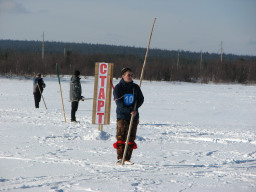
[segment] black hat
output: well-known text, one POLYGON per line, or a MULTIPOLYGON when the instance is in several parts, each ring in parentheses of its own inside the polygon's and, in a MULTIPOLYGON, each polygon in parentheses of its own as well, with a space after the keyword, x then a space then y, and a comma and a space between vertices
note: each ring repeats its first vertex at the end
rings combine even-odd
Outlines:
POLYGON ((132 72, 133 71, 129 68, 123 68, 121 71, 121 75, 123 75, 128 71, 132 72))
POLYGON ((76 70, 74 73, 75 76, 79 76, 80 75, 80 71, 76 70))
POLYGON ((37 76, 40 77, 41 77, 41 73, 37 73, 37 76))

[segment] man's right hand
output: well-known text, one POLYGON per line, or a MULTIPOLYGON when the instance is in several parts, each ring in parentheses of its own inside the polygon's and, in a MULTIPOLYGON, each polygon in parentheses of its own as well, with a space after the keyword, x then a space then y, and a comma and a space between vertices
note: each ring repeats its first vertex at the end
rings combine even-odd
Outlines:
POLYGON ((136 116, 137 112, 138 111, 133 111, 130 113, 132 116, 136 116))

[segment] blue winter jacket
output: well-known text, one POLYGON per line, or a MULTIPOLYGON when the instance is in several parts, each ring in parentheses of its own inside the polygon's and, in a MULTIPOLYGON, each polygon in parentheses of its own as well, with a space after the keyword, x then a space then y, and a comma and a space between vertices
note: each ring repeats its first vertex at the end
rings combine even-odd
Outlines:
POLYGON ((138 120, 139 119, 139 115, 138 108, 142 105, 144 101, 144 97, 139 86, 132 81, 132 82, 128 83, 121 79, 119 83, 115 86, 113 94, 117 106, 116 111, 117 115, 117 119, 123 119, 129 121, 130 121, 131 115, 130 113, 133 111, 134 107, 134 103, 137 101, 136 109, 137 113, 135 117, 134 116, 134 120, 138 120), (134 97, 134 99, 130 99, 134 101, 132 103, 128 103, 124 101, 130 98, 128 97, 130 96, 133 95, 134 97))
POLYGON ((41 92, 43 92, 43 91, 46 86, 46 84, 44 82, 43 78, 39 78, 37 77, 33 79, 33 93, 40 94, 40 91, 41 89, 41 92), (39 90, 38 86, 39 84, 40 89, 40 90, 39 90))

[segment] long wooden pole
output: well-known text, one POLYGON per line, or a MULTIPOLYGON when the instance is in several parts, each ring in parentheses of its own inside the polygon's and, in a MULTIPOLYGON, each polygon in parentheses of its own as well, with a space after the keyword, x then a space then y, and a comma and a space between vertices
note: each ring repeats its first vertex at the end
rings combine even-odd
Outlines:
POLYGON ((66 122, 65 111, 64 106, 62 93, 61 84, 59 82, 60 91, 61 95, 62 105, 64 117, 64 121, 66 122))
MULTIPOLYGON (((148 52, 150 45, 152 34, 154 27, 155 22, 157 18, 155 18, 153 22, 153 23, 151 31, 149 40, 145 56, 143 65, 140 78, 139 87, 141 87, 142 79, 143 79, 144 69, 146 65, 147 55, 148 57, 148 52)), ((134 115, 132 114, 130 121, 127 137, 125 144, 125 147, 122 160, 121 165, 123 165, 125 160, 126 155, 128 147, 128 143, 130 138, 131 131, 133 123, 134 115)), ((137 101, 135 101, 134 108, 133 110, 135 111, 137 106, 137 101)))
POLYGON ((58 66, 57 62, 56 64, 57 77, 58 77, 60 91, 61 95, 62 105, 64 117, 64 121, 66 122, 65 112, 63 100, 62 92, 60 80, 58 66))
POLYGON ((39 85, 37 81, 37 85, 38 87, 42 98, 46 109, 47 110, 46 104, 43 96, 39 85))

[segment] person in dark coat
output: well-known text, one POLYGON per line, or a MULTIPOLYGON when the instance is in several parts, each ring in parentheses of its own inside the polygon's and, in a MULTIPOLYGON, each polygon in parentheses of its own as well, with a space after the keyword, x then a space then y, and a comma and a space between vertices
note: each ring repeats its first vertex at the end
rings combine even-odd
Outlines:
POLYGON ((46 86, 46 85, 43 80, 43 78, 41 78, 41 74, 39 72, 33 80, 33 92, 35 104, 35 108, 39 108, 39 103, 41 100, 41 94, 42 94, 44 89, 46 86))
POLYGON ((82 91, 80 80, 80 71, 76 70, 71 78, 70 83, 70 92, 71 110, 71 122, 77 122, 76 119, 76 112, 78 109, 79 102, 83 97, 82 95, 81 97, 82 91))
POLYGON ((139 86, 133 82, 133 74, 131 68, 124 68, 121 72, 122 78, 119 83, 115 86, 113 94, 117 106, 116 110, 117 118, 117 127, 116 136, 117 142, 113 145, 117 150, 117 160, 118 158, 117 164, 121 164, 121 159, 122 161, 125 146, 125 142, 127 138, 128 131, 131 118, 132 114, 134 117, 129 141, 128 146, 127 152, 124 164, 134 164, 130 160, 132 155, 133 149, 136 149, 137 147, 136 143, 134 142, 136 138, 137 127, 139 123, 139 115, 138 108, 142 105, 144 101, 144 97, 139 86), (134 107, 135 102, 137 102, 136 109, 134 107))

